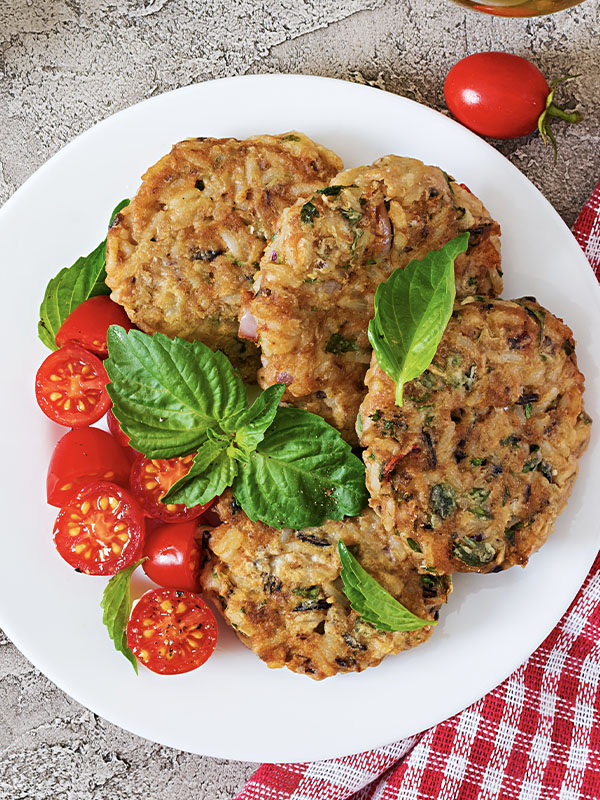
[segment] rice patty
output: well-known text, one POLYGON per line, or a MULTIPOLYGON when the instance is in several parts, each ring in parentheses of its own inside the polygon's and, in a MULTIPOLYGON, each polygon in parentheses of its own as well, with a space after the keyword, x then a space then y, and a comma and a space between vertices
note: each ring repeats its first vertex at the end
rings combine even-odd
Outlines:
POLYGON ((260 361, 257 346, 237 338, 240 292, 251 285, 267 240, 272 236, 279 213, 299 198, 324 185, 343 166, 339 157, 302 134, 296 132, 274 136, 258 136, 243 140, 202 138, 183 140, 144 174, 141 187, 129 205, 118 214, 108 235, 106 269, 112 299, 124 307, 131 320, 143 331, 200 340, 214 349, 221 349, 243 373, 245 378, 254 380, 260 361))
POLYGON ((298 531, 290 529, 276 530, 260 522, 253 523, 226 492, 216 509, 225 522, 212 531, 208 544, 211 556, 201 575, 202 588, 214 598, 228 623, 234 627, 239 638, 272 668, 285 667, 319 680, 340 672, 357 672, 380 663, 385 656, 416 646, 429 638, 434 628, 428 626, 413 632, 387 632, 378 630, 352 610, 342 588, 337 542, 340 538, 353 551, 363 567, 412 612, 425 619, 437 619, 437 610, 446 597, 449 579, 422 581, 399 538, 388 537, 374 512, 368 508, 361 516, 298 531))
POLYGON ((354 428, 357 411, 365 393, 364 376, 372 355, 367 335, 368 320, 372 317, 375 290, 394 270, 439 248, 462 231, 470 231, 469 249, 456 260, 457 295, 497 296, 503 288, 500 267, 499 227, 476 197, 452 180, 440 169, 409 158, 388 155, 371 165, 345 171, 331 179, 331 187, 345 187, 299 201, 283 213, 274 238, 267 246, 254 282, 254 294, 246 292, 241 306, 256 318, 263 364, 258 381, 264 387, 281 381, 287 385, 284 401, 320 415, 339 430, 347 441, 356 442, 354 428))
POLYGON ((360 410, 361 441, 372 505, 388 532, 398 531, 420 570, 434 568, 438 573, 498 571, 516 564, 525 565, 530 555, 545 542, 569 496, 577 474, 578 459, 589 442, 590 420, 583 408, 584 378, 577 366, 571 329, 529 297, 513 301, 497 300, 482 303, 468 299, 457 303, 431 366, 421 377, 405 385, 403 407, 394 406, 394 382, 380 369, 374 356, 365 380, 369 390, 360 410))

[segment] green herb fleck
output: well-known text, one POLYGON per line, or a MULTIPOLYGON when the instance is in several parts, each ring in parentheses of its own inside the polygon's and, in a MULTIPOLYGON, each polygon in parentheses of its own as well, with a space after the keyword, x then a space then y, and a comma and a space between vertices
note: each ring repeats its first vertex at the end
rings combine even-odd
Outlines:
POLYGON ((330 336, 325 348, 325 351, 337 355, 349 352, 355 352, 359 350, 359 348, 354 339, 347 338, 339 334, 335 333, 330 336))
POLYGON ((490 520, 494 519, 494 515, 488 510, 482 507, 478 506, 476 507, 471 507, 467 509, 470 513, 479 518, 487 520, 490 520))
POLYGON ((314 225, 314 218, 319 217, 320 213, 312 202, 308 200, 302 207, 300 213, 300 220, 302 224, 307 224, 314 225))
POLYGON ((409 537, 408 537, 406 541, 409 547, 414 551, 420 553, 422 553, 422 549, 420 545, 413 539, 409 537))
POLYGON ((433 486, 430 491, 430 504, 433 512, 443 519, 446 519, 454 513, 456 507, 455 496, 455 491, 453 487, 446 483, 441 483, 433 486))
POLYGON ((198 179, 195 183, 195 188, 202 191, 205 187, 205 184, 203 179, 198 179))
POLYGON ((329 186, 323 188, 316 191, 317 194, 321 194, 327 196, 338 196, 344 188, 349 188, 348 186, 340 185, 333 185, 329 186))
POLYGON ((320 591, 320 585, 311 585, 313 586, 300 587, 296 587, 291 590, 294 595, 309 599, 315 599, 319 597, 320 591))
POLYGON ((515 537, 516 531, 521 530, 524 525, 524 521, 520 520, 510 526, 505 528, 505 536, 510 544, 514 546, 515 542, 515 537))
POLYGON ((479 541, 471 537, 465 536, 453 545, 452 550, 452 554, 467 565, 474 567, 481 567, 491 562, 496 557, 496 552, 493 546, 489 542, 479 541))
POLYGON ((490 489, 480 488, 477 487, 470 490, 469 494, 470 498, 480 504, 484 504, 488 500, 490 493, 490 489))
POLYGON ((362 213, 350 208, 345 209, 341 208, 339 210, 342 215, 353 225, 357 223, 362 217, 362 213))

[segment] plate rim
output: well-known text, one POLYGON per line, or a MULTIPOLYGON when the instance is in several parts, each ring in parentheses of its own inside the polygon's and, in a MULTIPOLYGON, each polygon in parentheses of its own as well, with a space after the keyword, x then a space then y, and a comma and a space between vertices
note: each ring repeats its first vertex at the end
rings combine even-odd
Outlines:
MULTIPOLYGON (((464 134, 470 137, 504 162, 518 179, 526 184, 529 190, 533 189, 545 206, 546 212, 550 211, 563 228, 570 232, 565 223, 541 192, 507 159, 493 147, 440 112, 408 98, 375 88, 339 79, 318 76, 278 73, 234 76, 192 84, 165 92, 142 100, 99 121, 67 143, 30 176, 12 195, 0 209, 0 225, 4 218, 39 181, 43 181, 48 170, 52 169, 70 154, 93 131, 100 131, 143 106, 153 105, 168 96, 192 94, 208 84, 257 83, 268 83, 276 81, 305 83, 315 81, 333 88, 339 86, 367 94, 378 93, 385 95, 388 101, 413 106, 436 115, 446 123, 459 126, 464 134)), ((5 609, 0 604, 0 625, 22 653, 45 675, 62 690, 87 708, 94 707, 87 700, 71 690, 61 676, 41 666, 37 659, 29 656, 32 649, 13 626, 5 613, 5 609)), ((163 745, 213 756, 246 760, 265 760, 264 750, 240 750, 233 755, 223 755, 222 751, 213 751, 203 743, 202 751, 181 746, 153 735, 151 740, 163 745)), ((552 630, 571 603, 578 589, 565 604, 560 616, 550 625, 543 627, 531 654, 552 630)), ((482 693, 477 689, 467 704, 463 703, 453 713, 467 707, 493 689, 499 682, 495 683, 482 693)), ((146 732, 130 722, 126 725, 120 721, 112 723, 148 739, 146 732)), ((312 758, 326 758, 349 753, 345 747, 343 751, 334 748, 312 758)), ((437 714, 431 713, 428 718, 424 714, 425 728, 440 721, 437 714)), ((593 281, 596 303, 600 297, 600 289, 588 264, 587 269, 593 281)), ((507 677, 524 661, 520 654, 511 660, 512 665, 507 677)), ((591 565, 581 566, 581 585, 591 565)), ((389 741, 387 737, 366 747, 376 747, 389 741)), ((305 752, 288 760, 305 760, 305 752)), ((367 748, 362 744, 349 752, 359 752, 367 748)), ((600 533, 595 537, 600 544, 600 533)), ((110 721, 110 716, 99 713, 110 721)), ((582 251, 581 258, 588 263, 582 251)), ((286 758, 277 758, 281 762, 286 758)), ((573 237, 574 244, 579 247, 573 237)))

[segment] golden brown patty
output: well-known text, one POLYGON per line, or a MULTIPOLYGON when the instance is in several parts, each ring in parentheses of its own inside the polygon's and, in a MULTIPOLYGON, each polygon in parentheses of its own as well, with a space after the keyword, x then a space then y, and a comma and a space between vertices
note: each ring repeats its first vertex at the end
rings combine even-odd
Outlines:
POLYGON ((420 617, 433 620, 447 593, 448 579, 422 581, 400 539, 387 536, 374 512, 367 508, 362 516, 299 531, 288 529, 278 531, 259 522, 254 523, 237 507, 228 491, 216 509, 226 521, 212 532, 209 542, 211 556, 202 573, 202 586, 219 604, 228 623, 233 626, 241 640, 272 668, 287 667, 293 671, 309 675, 318 680, 342 672, 357 672, 380 663, 385 656, 416 646, 430 637, 433 628, 428 626, 413 632, 383 632, 364 621, 350 607, 342 588, 337 543, 340 538, 352 549, 362 566, 402 603, 420 617))
POLYGON ((398 531, 420 569, 434 568, 441 573, 464 571, 487 572, 525 563, 546 540, 567 500, 577 475, 577 461, 588 443, 590 420, 583 408, 584 379, 577 366, 571 329, 530 298, 513 301, 458 302, 431 366, 421 377, 405 385, 403 408, 394 405, 394 384, 373 360, 366 377, 368 393, 361 407, 359 422, 371 502, 388 531, 398 531))
POLYGON ((328 182, 343 164, 337 155, 296 132, 274 136, 257 136, 241 141, 233 139, 190 139, 176 144, 171 151, 145 173, 141 187, 129 206, 117 216, 107 238, 107 282, 113 291, 111 298, 123 306, 132 321, 144 331, 199 340, 226 353, 247 378, 254 380, 260 357, 255 345, 237 338, 240 291, 250 286, 267 240, 272 236, 277 218, 284 208, 328 182))
POLYGON ((354 428, 357 411, 365 392, 363 380, 371 355, 366 328, 373 313, 373 299, 376 288, 394 269, 441 247, 461 231, 471 230, 469 250, 457 259, 455 271, 459 297, 472 294, 495 296, 502 290, 499 244, 499 228, 477 198, 447 177, 443 171, 413 159, 387 155, 368 167, 353 168, 332 178, 331 186, 346 187, 331 195, 314 194, 308 203, 301 199, 283 214, 274 239, 267 246, 254 285, 254 296, 246 292, 242 306, 256 317, 263 367, 258 377, 262 387, 281 381, 288 386, 283 400, 319 414, 340 430, 347 441, 356 442, 354 428))

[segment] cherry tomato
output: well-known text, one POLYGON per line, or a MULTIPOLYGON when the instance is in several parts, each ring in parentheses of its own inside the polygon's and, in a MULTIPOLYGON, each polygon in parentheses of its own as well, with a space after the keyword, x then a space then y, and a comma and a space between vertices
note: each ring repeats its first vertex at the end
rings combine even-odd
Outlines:
POLYGON ((128 491, 111 482, 97 481, 87 485, 58 513, 53 532, 55 545, 60 555, 73 567, 79 571, 91 575, 112 575, 140 558, 144 542, 145 522, 143 512, 136 500, 128 491))
POLYGON ((130 444, 130 439, 123 431, 118 420, 110 408, 107 414, 107 425, 113 437, 123 449, 130 462, 131 462, 137 457, 138 453, 130 444))
POLYGON ((131 488, 148 516, 168 522, 174 522, 193 519, 199 516, 214 503, 215 499, 206 504, 189 507, 182 504, 163 504, 161 499, 174 483, 189 472, 195 454, 167 460, 161 459, 149 459, 140 454, 135 460, 132 466, 130 478, 131 488))
POLYGON ((126 487, 129 481, 130 463, 122 447, 115 441, 111 435, 100 429, 91 427, 72 430, 65 434, 56 445, 50 461, 47 478, 47 500, 49 504, 61 507, 71 500, 83 486, 93 481, 102 480, 110 481, 126 487))
POLYGON ((53 421, 72 428, 87 426, 97 421, 105 414, 111 403, 106 387, 108 379, 102 363, 97 357, 76 344, 71 343, 52 353, 44 360, 36 375, 35 386, 36 399, 42 411, 53 421))
POLYGON ((152 671, 161 674, 179 674, 193 670, 205 663, 215 649, 218 635, 217 625, 214 615, 204 600, 198 594, 167 588, 147 591, 134 607, 127 626, 127 644, 140 662, 152 671))
POLYGON ((147 535, 144 547, 144 555, 148 558, 143 563, 143 568, 148 577, 160 586, 196 592, 200 590, 199 574, 203 556, 203 551, 201 538, 204 531, 212 530, 211 526, 203 526, 202 520, 196 519, 180 523, 162 525, 147 535))
POLYGON ((208 527, 216 527, 220 525, 222 521, 219 516, 214 507, 210 507, 203 512, 202 518, 208 527))
POLYGON ((106 339, 108 327, 113 324, 119 325, 128 330, 134 327, 123 308, 111 300, 108 295, 101 295, 90 298, 79 305, 70 313, 61 326, 55 337, 56 344, 60 347, 71 341, 75 342, 90 351, 105 358, 108 354, 106 339))
POLYGON ((526 59, 512 54, 500 52, 485 52, 473 54, 461 60, 449 71, 443 88, 447 105, 452 114, 465 126, 482 135, 501 139, 519 137, 533 132, 537 127, 539 118, 546 106, 546 99, 551 92, 546 79, 539 69, 526 59))

